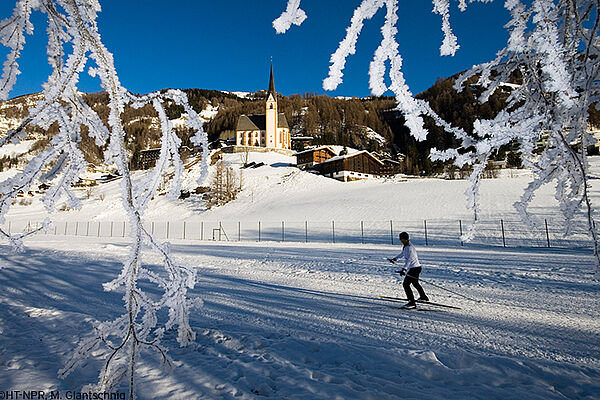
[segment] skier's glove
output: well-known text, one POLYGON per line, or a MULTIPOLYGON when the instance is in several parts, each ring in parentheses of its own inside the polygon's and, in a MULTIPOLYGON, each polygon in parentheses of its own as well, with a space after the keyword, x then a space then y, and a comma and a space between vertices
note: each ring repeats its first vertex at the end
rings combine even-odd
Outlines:
POLYGON ((406 274, 406 269, 404 268, 400 271, 400 275, 403 276, 406 274))

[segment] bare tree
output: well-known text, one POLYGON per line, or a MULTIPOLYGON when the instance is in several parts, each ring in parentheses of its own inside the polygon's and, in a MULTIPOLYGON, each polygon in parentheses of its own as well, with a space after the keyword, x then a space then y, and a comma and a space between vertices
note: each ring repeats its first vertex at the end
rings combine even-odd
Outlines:
POLYGON ((208 203, 209 207, 224 205, 230 201, 234 200, 239 192, 241 182, 238 178, 233 168, 227 166, 223 160, 219 160, 215 165, 215 173, 212 181, 211 190, 211 196, 208 203))

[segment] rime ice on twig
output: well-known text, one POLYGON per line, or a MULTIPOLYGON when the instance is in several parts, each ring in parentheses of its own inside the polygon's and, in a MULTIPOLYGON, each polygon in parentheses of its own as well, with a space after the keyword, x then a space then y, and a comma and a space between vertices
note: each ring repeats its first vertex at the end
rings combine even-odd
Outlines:
POLYGON ((286 32, 290 28, 292 24, 299 26, 303 23, 307 16, 304 10, 300 9, 300 0, 289 0, 286 10, 277 19, 273 21, 273 26, 277 33, 281 34, 286 32))
MULTIPOLYGON (((472 68, 456 81, 455 88, 460 91, 469 78, 476 77, 483 90, 480 101, 484 102, 514 74, 521 75, 521 83, 511 93, 504 111, 491 120, 476 121, 474 127, 475 149, 460 155, 474 161, 479 157, 492 155, 501 146, 517 141, 525 165, 533 170, 535 177, 515 206, 525 221, 536 224, 527 210, 537 189, 550 181, 556 184, 556 197, 566 222, 565 233, 570 232, 575 215, 584 209, 596 259, 596 274, 600 274, 600 256, 598 252, 598 233, 595 226, 594 213, 588 192, 586 150, 593 142, 587 131, 588 108, 598 100, 600 55, 598 2, 592 1, 565 1, 535 0, 529 7, 517 0, 507 0, 504 5, 511 13, 511 20, 507 26, 510 36, 506 47, 499 52, 496 59, 472 68), (539 155, 534 152, 537 140, 546 138, 546 144, 539 155)), ((434 159, 450 159, 452 151, 434 153, 434 159)), ((462 147, 466 149, 473 144, 472 138, 464 138, 462 147)), ((477 199, 477 187, 473 186, 470 194, 477 199)))
MULTIPOLYGON (((18 192, 28 190, 36 180, 51 185, 43 201, 50 212, 60 198, 66 197, 71 207, 79 208, 79 201, 71 192, 71 187, 79 178, 87 166, 79 147, 82 126, 87 127, 89 134, 101 146, 108 144, 105 154, 105 163, 116 165, 121 174, 122 201, 130 221, 132 244, 130 254, 119 276, 104 286, 106 290, 124 291, 125 313, 115 320, 98 324, 93 335, 82 341, 60 374, 68 374, 99 348, 103 348, 106 359, 97 384, 101 391, 111 392, 126 378, 130 387, 130 397, 134 398, 134 380, 136 361, 142 350, 154 350, 160 355, 165 365, 171 365, 166 350, 159 344, 165 330, 176 328, 178 332, 177 340, 183 347, 195 338, 189 323, 189 310, 193 303, 187 300, 187 291, 195 285, 195 269, 177 263, 172 256, 167 243, 159 243, 144 229, 142 216, 158 186, 157 181, 174 172, 170 195, 179 193, 183 166, 179 153, 181 143, 166 115, 163 103, 170 101, 182 106, 187 114, 188 126, 195 132, 192 142, 202 149, 202 178, 206 177, 208 153, 207 139, 197 114, 189 105, 185 93, 174 90, 135 97, 123 88, 116 73, 112 54, 103 46, 95 20, 101 8, 96 0, 18 0, 12 17, 0 22, 0 42, 11 49, 6 61, 0 84, 0 98, 7 98, 19 72, 17 61, 25 41, 25 32, 31 33, 33 29, 30 19, 32 11, 39 10, 48 16, 48 58, 53 71, 44 86, 43 97, 29 112, 19 126, 0 138, 0 146, 10 142, 17 142, 24 136, 26 127, 36 125, 44 129, 57 122, 59 130, 46 149, 30 161, 21 172, 0 184, 0 224, 18 192), (125 132, 120 117, 126 105, 141 106, 151 103, 159 114, 163 134, 160 160, 150 175, 137 184, 133 182, 124 145, 125 132), (97 66, 89 69, 90 75, 97 76, 109 96, 108 127, 103 123, 97 113, 86 104, 77 88, 79 77, 90 61, 97 66), (144 267, 142 250, 145 245, 163 258, 162 271, 144 267), (136 285, 141 278, 155 285, 163 294, 159 300, 151 299, 136 285), (168 319, 162 328, 158 327, 157 310, 168 309, 168 319)), ((13 235, 0 231, 15 247, 21 248, 23 237, 32 233, 13 235)))
MULTIPOLYGON (((454 56, 456 52, 460 47, 457 42, 457 38, 452 31, 450 23, 450 19, 449 6, 450 8, 449 0, 433 0, 434 7, 433 11, 438 14, 442 16, 442 30, 444 34, 443 42, 440 48, 440 55, 450 55, 454 56)), ((462 2, 460 6, 466 8, 466 3, 462 2)))
MULTIPOLYGON (((399 110, 403 112, 407 126, 415 138, 422 141, 426 136, 422 116, 426 115, 462 142, 460 149, 432 150, 432 160, 453 161, 457 166, 472 165, 473 172, 470 178, 471 186, 467 193, 468 205, 474 212, 475 222, 479 217, 479 187, 483 171, 488 161, 500 147, 512 143, 518 143, 523 163, 534 171, 535 178, 515 205, 524 220, 534 223, 527 210, 536 190, 547 182, 556 183, 556 198, 567 223, 566 234, 571 230, 570 222, 578 212, 585 212, 596 261, 596 275, 600 280, 600 237, 596 228, 594 212, 588 192, 586 148, 595 142, 587 131, 588 109, 594 104, 600 104, 600 3, 596 0, 533 0, 526 5, 519 0, 505 0, 504 6, 512 15, 506 27, 510 34, 506 47, 499 51, 494 60, 473 67, 456 80, 454 87, 459 92, 470 78, 477 79, 476 85, 483 89, 478 100, 486 103, 492 94, 516 76, 521 77, 518 85, 512 84, 505 109, 492 119, 475 121, 472 134, 451 126, 436 114, 425 101, 413 99, 401 70, 402 62, 396 38, 398 0, 363 0, 355 11, 345 36, 332 56, 329 74, 323 85, 326 90, 334 90, 342 81, 344 68, 348 56, 356 52, 355 46, 365 20, 371 19, 383 6, 388 10, 382 31, 383 39, 370 66, 370 87, 375 95, 380 95, 389 89, 395 94, 399 110), (534 151, 540 138, 548 138, 540 154, 534 151), (390 86, 386 86, 384 79, 388 59, 391 65, 389 72, 390 86)), ((440 51, 442 55, 454 55, 459 46, 450 24, 450 0, 433 0, 433 11, 442 16, 443 41, 440 51)), ((457 0, 460 11, 467 10, 467 0, 457 0)), ((298 7, 300 3, 289 0, 288 8, 298 7)), ((470 0, 489 4, 493 0, 470 0)), ((476 230, 470 229, 467 236, 472 236, 476 230)))

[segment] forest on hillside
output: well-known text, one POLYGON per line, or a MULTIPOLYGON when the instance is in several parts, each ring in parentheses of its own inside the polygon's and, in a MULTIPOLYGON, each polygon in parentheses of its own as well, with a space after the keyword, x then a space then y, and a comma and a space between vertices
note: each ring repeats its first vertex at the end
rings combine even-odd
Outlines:
MULTIPOLYGON (((375 152, 382 157, 403 160, 404 173, 429 175, 453 168, 450 166, 431 162, 428 157, 431 148, 444 149, 458 146, 458 141, 426 117, 425 122, 429 135, 425 141, 419 142, 412 137, 404 124, 404 118, 395 108, 395 101, 393 97, 336 98, 311 93, 278 97, 279 112, 285 113, 292 136, 311 137, 310 145, 334 144, 375 152)), ((451 78, 439 79, 431 88, 415 97, 429 101, 433 110, 454 126, 460 127, 471 134, 474 120, 492 118, 504 107, 510 88, 499 89, 486 103, 481 104, 476 100, 482 89, 470 83, 460 94, 452 88, 457 75, 451 78)), ((194 110, 199 113, 209 107, 218 108, 218 113, 204 125, 212 143, 221 138, 233 137, 239 115, 245 114, 261 114, 265 112, 264 108, 266 92, 262 91, 243 97, 228 92, 200 89, 184 89, 194 110)), ((127 106, 122 116, 127 137, 125 142, 130 156, 131 168, 138 169, 140 151, 160 147, 160 128, 155 110, 150 105, 137 109, 127 106)), ((0 104, 0 118, 16 120, 24 119, 37 94, 16 98, 0 104)), ((104 149, 97 146, 83 127, 81 147, 88 162, 95 164, 100 162, 104 149)), ((103 92, 85 94, 85 100, 106 121, 108 117, 108 95, 103 92)), ((41 149, 58 130, 54 124, 47 132, 37 128, 29 128, 28 134, 38 140, 33 151, 41 149)), ((514 143, 501 149, 495 156, 495 160, 506 160, 509 166, 518 167, 521 161, 514 151, 519 144, 514 143)), ((173 104, 165 104, 169 119, 178 119, 184 110, 173 104)), ((589 116, 590 125, 600 128, 600 111, 592 106, 589 116)), ((185 129, 177 128, 185 147, 193 148, 190 142, 191 132, 185 129)), ((295 146, 295 150, 302 150, 307 141, 298 141, 295 146)), ((12 160, 4 160, 4 166, 13 165, 12 160)))

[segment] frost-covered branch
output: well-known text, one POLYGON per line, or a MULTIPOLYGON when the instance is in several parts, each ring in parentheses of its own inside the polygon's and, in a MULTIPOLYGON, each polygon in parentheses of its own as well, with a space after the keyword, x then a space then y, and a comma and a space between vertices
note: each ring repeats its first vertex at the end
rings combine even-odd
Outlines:
MULTIPOLYGON (((450 11, 449 13, 450 4, 449 0, 433 0, 434 8, 432 11, 442 16, 442 30, 444 34, 443 42, 440 48, 440 55, 449 55, 454 56, 459 47, 457 38, 452 31, 450 21, 450 11)), ((461 5, 462 10, 466 9, 466 2, 462 0, 461 5)))
MULTIPOLYGON (((493 94, 510 82, 511 88, 504 110, 491 120, 476 120, 469 135, 463 130, 452 126, 436 114, 427 103, 413 98, 402 73, 402 58, 398 51, 397 28, 398 0, 363 0, 355 10, 345 36, 332 56, 329 74, 323 85, 326 90, 333 90, 341 84, 346 61, 356 50, 356 43, 364 25, 383 7, 388 11, 382 28, 383 38, 369 69, 371 91, 378 96, 390 89, 395 95, 399 110, 404 114, 406 125, 416 139, 423 140, 426 136, 422 116, 427 116, 461 141, 460 148, 432 152, 432 160, 453 161, 457 166, 472 165, 471 188, 467 193, 468 205, 474 212, 475 222, 479 217, 479 186, 482 174, 489 159, 504 145, 517 142, 524 165, 531 167, 536 177, 515 206, 525 220, 533 221, 527 210, 536 190, 546 183, 555 182, 557 201, 566 221, 572 221, 579 212, 585 213, 596 260, 596 275, 600 280, 600 237, 595 224, 595 213, 589 195, 586 148, 595 142, 587 130, 589 107, 600 102, 600 2, 596 0, 533 0, 529 2, 505 0, 504 5, 512 17, 505 26, 510 34, 506 46, 498 52, 495 59, 473 67, 456 79, 454 87, 459 92, 469 82, 480 88, 479 102, 487 102, 493 94), (385 86, 386 61, 390 62, 389 74, 390 86, 385 86), (549 143, 538 153, 536 143, 543 138, 549 143)), ((441 55, 453 55, 459 50, 458 39, 452 31, 450 20, 452 0, 432 0, 434 12, 442 17, 441 26, 444 37, 440 50, 441 55)), ((489 3, 493 0, 456 0, 458 7, 463 13, 471 2, 489 3)), ((288 10, 299 6, 299 2, 289 0, 288 10)), ((567 233, 571 230, 570 222, 566 226, 567 233)), ((472 228, 468 236, 475 234, 472 228)))
MULTIPOLYGON (((102 43, 96 21, 100 6, 96 0, 18 0, 12 17, 0 22, 0 42, 11 48, 0 83, 0 97, 7 98, 18 74, 18 58, 25 42, 24 35, 34 30, 29 20, 32 11, 41 10, 48 18, 48 59, 53 71, 44 85, 43 96, 17 128, 10 131, 0 139, 0 146, 23 139, 27 127, 37 126, 47 130, 54 123, 60 128, 47 147, 29 162, 21 172, 0 184, 0 224, 20 191, 28 190, 36 180, 50 185, 43 202, 50 212, 60 198, 66 197, 71 207, 77 208, 81 204, 71 190, 87 166, 79 146, 83 126, 100 147, 107 145, 104 162, 116 165, 122 177, 121 184, 123 206, 129 217, 132 242, 130 253, 119 275, 112 281, 104 285, 105 290, 123 292, 126 312, 116 320, 97 324, 93 335, 82 341, 60 374, 65 376, 103 347, 106 360, 97 385, 100 391, 112 392, 125 379, 130 385, 130 398, 134 397, 136 361, 144 350, 158 351, 166 367, 171 364, 166 351, 159 342, 166 329, 178 328, 178 342, 183 346, 194 340, 194 333, 189 324, 189 308, 196 303, 187 300, 187 291, 195 285, 195 269, 176 262, 170 252, 168 244, 156 242, 143 226, 143 214, 157 189, 159 179, 174 177, 171 195, 179 192, 184 167, 178 152, 181 142, 166 115, 164 103, 173 102, 183 107, 187 113, 188 127, 194 131, 193 143, 202 149, 203 173, 201 179, 206 176, 208 153, 207 139, 197 114, 189 105, 185 93, 174 90, 142 96, 131 95, 121 84, 114 66, 113 56, 102 43), (161 159, 150 175, 135 182, 129 169, 128 155, 124 145, 125 132, 120 118, 126 106, 140 107, 151 103, 158 113, 163 133, 161 159), (84 100, 77 88, 80 74, 89 66, 90 75, 98 77, 109 98, 108 125, 104 124, 100 117, 84 100), (163 259, 162 269, 145 267, 143 261, 143 249, 147 245, 163 259), (141 278, 157 286, 164 293, 159 300, 152 299, 137 286, 141 278), (159 327, 157 311, 167 308, 169 317, 163 327, 159 327)), ((0 235, 5 237, 18 247, 29 233, 12 235, 0 230, 0 235)))
POLYGON ((300 0, 289 0, 287 8, 277 19, 273 21, 273 26, 277 33, 281 34, 286 32, 293 25, 300 26, 304 21, 307 17, 305 11, 300 8, 300 0))
POLYGON ((5 230, 0 228, 0 236, 1 236, 8 240, 10 244, 15 252, 20 252, 24 251, 23 239, 29 236, 34 235, 42 231, 46 231, 53 227, 53 223, 49 219, 45 219, 40 226, 34 229, 29 229, 19 234, 15 235, 9 234, 5 230))

